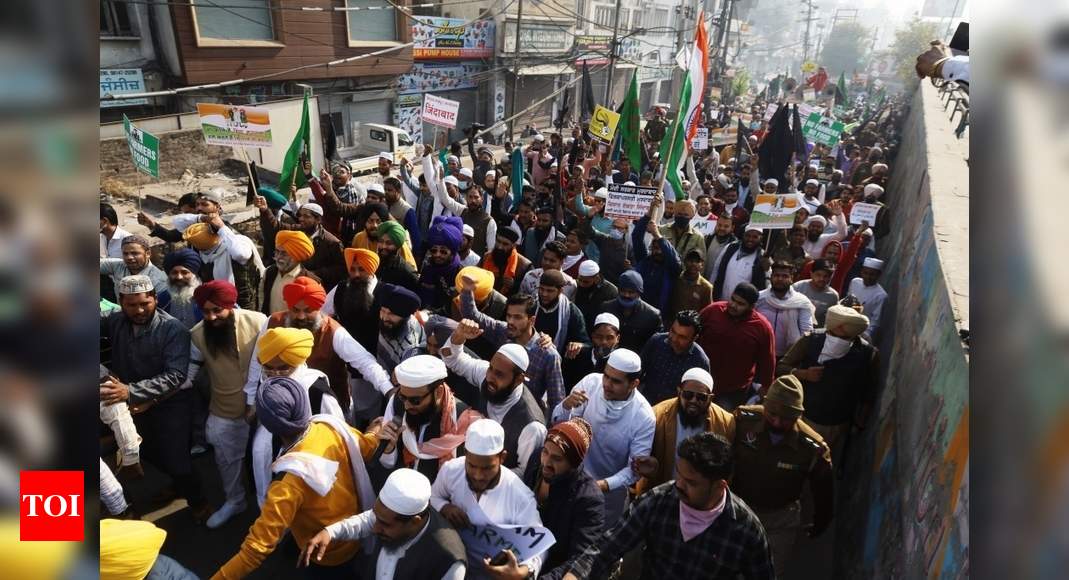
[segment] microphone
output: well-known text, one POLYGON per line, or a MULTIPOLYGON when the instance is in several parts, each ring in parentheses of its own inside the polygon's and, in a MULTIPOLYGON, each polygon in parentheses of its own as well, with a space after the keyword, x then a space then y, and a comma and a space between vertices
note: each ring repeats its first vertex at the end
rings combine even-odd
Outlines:
MULTIPOLYGON (((390 442, 387 440, 380 440, 377 447, 370 460, 371 463, 379 460, 385 451, 390 442)), ((394 426, 400 429, 403 419, 403 411, 394 416, 391 422, 394 426)))

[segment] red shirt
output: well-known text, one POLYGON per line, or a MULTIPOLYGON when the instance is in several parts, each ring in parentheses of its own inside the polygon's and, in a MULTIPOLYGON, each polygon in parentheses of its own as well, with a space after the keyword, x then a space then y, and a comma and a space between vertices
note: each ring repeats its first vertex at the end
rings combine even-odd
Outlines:
POLYGON ((727 312, 728 301, 710 303, 700 314, 702 329, 698 342, 709 358, 715 393, 719 394, 735 392, 755 382, 767 387, 772 383, 776 361, 773 329, 767 319, 757 311, 752 311, 749 318, 740 321, 732 318, 727 312))

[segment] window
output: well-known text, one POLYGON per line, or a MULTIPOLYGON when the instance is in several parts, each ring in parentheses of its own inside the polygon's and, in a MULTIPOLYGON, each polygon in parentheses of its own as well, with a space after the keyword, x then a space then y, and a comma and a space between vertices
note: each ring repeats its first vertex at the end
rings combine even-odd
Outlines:
MULTIPOLYGON (((395 9, 385 9, 346 11, 348 31, 348 38, 349 46, 362 46, 391 45, 397 43, 398 33, 395 9)), ((345 0, 345 6, 351 8, 366 8, 371 7, 380 8, 386 4, 381 0, 345 0)))
POLYGON ((630 28, 633 30, 643 28, 644 26, 644 11, 635 9, 632 13, 632 20, 630 28))
POLYGON ((280 46, 276 39, 274 17, 268 0, 225 0, 218 2, 214 0, 192 0, 195 29, 199 46, 280 46))
POLYGON ((663 35, 669 35, 673 34, 672 31, 666 28, 669 22, 669 13, 668 9, 656 9, 655 12, 654 23, 654 27, 658 28, 657 32, 663 35))
MULTIPOLYGON (((590 18, 586 11, 587 9, 587 0, 577 0, 576 8, 576 12, 580 20, 590 18)), ((577 21, 577 26, 581 27, 582 23, 577 21)))
POLYGON ((117 3, 110 0, 101 0, 100 5, 100 37, 133 37, 137 36, 131 24, 128 5, 124 2, 117 3))
POLYGON ((613 24, 614 9, 609 6, 595 6, 594 19, 595 23, 604 28, 611 28, 613 24))
POLYGON ((371 140, 378 141, 383 143, 387 143, 387 133, 384 131, 376 129, 370 129, 369 133, 371 140))

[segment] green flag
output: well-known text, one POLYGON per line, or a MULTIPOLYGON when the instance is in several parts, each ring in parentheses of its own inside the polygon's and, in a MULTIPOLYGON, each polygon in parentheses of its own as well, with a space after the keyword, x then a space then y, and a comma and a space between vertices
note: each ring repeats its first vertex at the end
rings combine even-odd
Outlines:
POLYGON ((633 168, 640 169, 642 164, 641 149, 641 137, 639 92, 637 80, 637 69, 633 75, 620 112, 621 116, 617 130, 623 156, 629 160, 633 168))
POLYGON ((279 190, 288 198, 293 197, 290 193, 290 185, 295 185, 297 189, 303 188, 306 184, 303 168, 300 166, 303 160, 310 159, 311 149, 310 135, 309 108, 307 93, 304 98, 301 123, 292 143, 287 150, 283 163, 279 183, 279 190))
POLYGON ((840 97, 843 101, 839 104, 845 105, 848 101, 848 97, 847 88, 845 80, 844 73, 840 71, 840 75, 838 81, 838 90, 840 97))

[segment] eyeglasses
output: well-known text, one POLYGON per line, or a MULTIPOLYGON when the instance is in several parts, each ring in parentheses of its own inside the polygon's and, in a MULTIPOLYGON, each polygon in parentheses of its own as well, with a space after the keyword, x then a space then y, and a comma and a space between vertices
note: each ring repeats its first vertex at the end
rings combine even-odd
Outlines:
POLYGON ((288 365, 283 367, 276 367, 262 366, 261 368, 264 375, 270 378, 288 376, 294 371, 294 367, 288 365))
POLYGON ((432 393, 428 392, 421 395, 418 395, 414 397, 410 397, 397 393, 395 395, 402 404, 409 404, 415 406, 419 405, 423 400, 432 393))
POLYGON ((699 403, 705 403, 709 401, 712 395, 705 393, 701 393, 690 391, 686 391, 684 390, 680 392, 680 395, 684 401, 696 400, 699 403))

